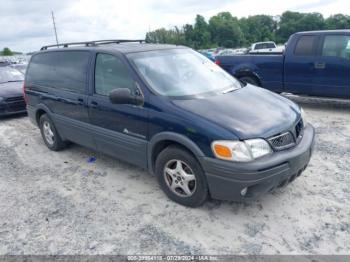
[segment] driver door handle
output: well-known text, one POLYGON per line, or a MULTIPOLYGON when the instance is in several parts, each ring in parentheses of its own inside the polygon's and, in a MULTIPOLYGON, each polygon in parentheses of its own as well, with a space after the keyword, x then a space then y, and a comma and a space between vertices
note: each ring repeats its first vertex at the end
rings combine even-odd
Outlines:
POLYGON ((317 69, 325 69, 326 65, 326 63, 324 62, 315 62, 314 64, 314 68, 317 69))

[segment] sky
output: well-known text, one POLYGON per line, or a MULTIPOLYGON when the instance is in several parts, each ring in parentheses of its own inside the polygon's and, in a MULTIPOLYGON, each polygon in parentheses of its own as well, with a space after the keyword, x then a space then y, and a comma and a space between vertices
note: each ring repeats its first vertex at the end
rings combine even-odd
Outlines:
POLYGON ((39 50, 42 45, 55 44, 55 39, 51 15, 51 11, 54 11, 57 28, 59 42, 85 41, 103 39, 144 39, 147 31, 163 27, 168 28, 194 22, 195 14, 201 14, 207 19, 216 14, 223 11, 228 11, 239 18, 259 14, 278 15, 287 10, 302 12, 320 12, 326 17, 334 14, 341 13, 350 15, 350 0, 264 0, 165 0, 161 1, 153 0, 1 0, 0 15, 0 49, 7 46, 12 50, 26 52, 39 50))

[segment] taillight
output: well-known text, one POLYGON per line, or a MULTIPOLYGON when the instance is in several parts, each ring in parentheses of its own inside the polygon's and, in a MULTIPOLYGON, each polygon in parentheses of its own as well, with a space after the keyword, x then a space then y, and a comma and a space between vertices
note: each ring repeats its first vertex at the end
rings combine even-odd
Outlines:
POLYGON ((23 84, 23 90, 22 88, 23 93, 23 97, 26 104, 27 104, 26 88, 25 83, 25 81, 23 84))
POLYGON ((215 64, 220 65, 221 63, 221 61, 217 59, 215 60, 215 64))

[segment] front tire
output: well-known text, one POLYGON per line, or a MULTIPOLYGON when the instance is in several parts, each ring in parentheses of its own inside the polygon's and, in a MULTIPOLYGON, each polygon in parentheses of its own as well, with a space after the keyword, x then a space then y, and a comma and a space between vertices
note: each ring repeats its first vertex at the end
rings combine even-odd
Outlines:
POLYGON ((50 150, 54 151, 58 151, 66 147, 66 144, 61 138, 57 132, 55 127, 52 121, 47 114, 43 114, 40 118, 39 123, 39 125, 42 137, 46 145, 50 150))
POLYGON ((197 207, 203 204, 206 200, 208 196, 208 188, 204 173, 197 159, 189 152, 177 146, 169 146, 158 155, 155 166, 155 171, 159 184, 166 195, 172 200, 182 205, 192 207, 197 207))
POLYGON ((260 86, 258 81, 255 77, 251 76, 242 76, 244 77, 240 77, 239 80, 244 83, 246 83, 260 87, 258 86, 260 86))

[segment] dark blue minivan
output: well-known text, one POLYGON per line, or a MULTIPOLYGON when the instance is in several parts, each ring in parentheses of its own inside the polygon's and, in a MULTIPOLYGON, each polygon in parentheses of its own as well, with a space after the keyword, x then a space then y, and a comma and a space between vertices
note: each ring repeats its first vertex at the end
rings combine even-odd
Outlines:
POLYGON ((195 207, 202 204, 209 196, 216 199, 241 201, 254 198, 291 182, 299 176, 309 163, 314 139, 314 128, 307 122, 301 108, 289 100, 267 90, 248 84, 244 85, 207 58, 186 47, 116 40, 64 44, 60 48, 44 47, 31 58, 26 75, 24 90, 28 113, 32 121, 39 126, 44 141, 48 148, 56 151, 64 148, 70 141, 97 150, 146 169, 156 176, 161 188, 169 198, 183 205, 195 207))

